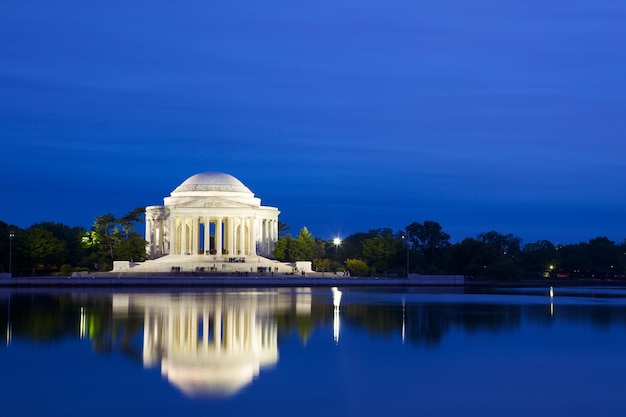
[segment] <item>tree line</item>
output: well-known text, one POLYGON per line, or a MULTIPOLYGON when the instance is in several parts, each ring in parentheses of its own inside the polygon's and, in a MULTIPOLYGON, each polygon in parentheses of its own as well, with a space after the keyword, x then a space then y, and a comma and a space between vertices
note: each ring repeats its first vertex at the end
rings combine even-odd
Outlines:
POLYGON ((145 241, 142 234, 137 231, 137 226, 143 222, 144 208, 139 207, 120 217, 109 214, 95 217, 92 227, 88 229, 81 227, 71 227, 62 223, 48 222, 36 223, 25 229, 0 221, 0 252, 2 256, 0 264, 0 272, 9 272, 9 262, 14 275, 31 275, 57 273, 68 275, 75 271, 111 271, 114 260, 144 260, 146 256, 145 241))
POLYGON ((449 234, 445 233, 438 222, 427 220, 422 223, 414 222, 406 226, 404 230, 394 231, 388 227, 353 234, 339 242, 314 238, 306 228, 302 229, 296 238, 288 234, 279 239, 275 247, 275 257, 282 261, 311 260, 316 271, 346 271, 355 276, 404 276, 408 273, 416 274, 455 274, 482 279, 511 280, 530 278, 566 278, 621 279, 626 277, 626 240, 618 244, 602 236, 580 243, 562 245, 543 240, 524 244, 522 239, 512 234, 503 234, 496 231, 481 233, 474 237, 468 237, 457 243, 451 243, 449 234))
MULTIPOLYGON (((415 221, 397 232, 385 227, 352 234, 339 242, 317 238, 304 226, 294 238, 290 233, 287 225, 279 221, 279 240, 275 243, 274 257, 285 262, 312 260, 314 269, 320 272, 346 272, 354 276, 404 276, 408 273, 431 274, 456 274, 484 279, 511 280, 546 277, 613 279, 626 277, 626 242, 616 243, 603 236, 575 244, 559 245, 546 240, 527 243, 515 235, 489 231, 451 244, 450 237, 437 222, 429 220, 420 223, 415 221)), ((139 207, 120 217, 110 214, 95 217, 92 227, 88 229, 51 222, 41 222, 24 229, 0 221, 0 255, 0 272, 8 272, 11 257, 13 274, 18 275, 29 275, 59 273, 66 275, 79 270, 104 271, 111 270, 114 260, 128 260, 141 261, 146 258, 145 241, 138 229, 143 222, 144 207, 139 207), (11 230, 14 235, 9 239, 11 230)))

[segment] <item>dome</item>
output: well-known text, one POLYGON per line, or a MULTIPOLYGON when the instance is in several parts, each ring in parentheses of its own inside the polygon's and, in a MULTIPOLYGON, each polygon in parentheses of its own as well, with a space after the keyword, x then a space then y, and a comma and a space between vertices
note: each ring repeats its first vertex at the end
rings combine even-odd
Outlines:
POLYGON ((171 194, 198 191, 209 191, 228 192, 252 194, 252 193, 243 183, 233 176, 225 173, 217 172, 203 172, 191 176, 178 186, 171 194))

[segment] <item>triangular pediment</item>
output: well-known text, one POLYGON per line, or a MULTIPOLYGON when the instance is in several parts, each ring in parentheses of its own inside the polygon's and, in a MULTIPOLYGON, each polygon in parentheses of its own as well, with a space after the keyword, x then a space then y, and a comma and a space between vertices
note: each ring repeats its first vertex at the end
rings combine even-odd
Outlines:
POLYGON ((252 204, 247 204, 243 202, 240 202, 217 197, 209 197, 211 198, 199 199, 175 205, 178 208, 246 208, 259 207, 252 204))

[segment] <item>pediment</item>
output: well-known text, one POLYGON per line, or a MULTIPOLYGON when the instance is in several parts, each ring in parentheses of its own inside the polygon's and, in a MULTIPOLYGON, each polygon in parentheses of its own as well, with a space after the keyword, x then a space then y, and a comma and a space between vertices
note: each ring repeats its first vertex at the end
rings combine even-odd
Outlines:
POLYGON ((257 207, 253 204, 247 204, 242 202, 234 201, 222 198, 212 197, 211 198, 199 199, 176 205, 176 208, 246 208, 257 207))

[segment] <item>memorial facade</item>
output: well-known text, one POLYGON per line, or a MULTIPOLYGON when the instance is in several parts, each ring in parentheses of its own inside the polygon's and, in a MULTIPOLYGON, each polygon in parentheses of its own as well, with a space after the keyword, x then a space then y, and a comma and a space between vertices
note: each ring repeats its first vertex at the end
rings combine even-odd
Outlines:
POLYGON ((150 206, 146 208, 146 238, 148 259, 154 259, 169 255, 210 255, 234 259, 252 256, 271 257, 278 234, 278 219, 279 211, 276 207, 261 206, 261 201, 238 179, 228 174, 219 172, 204 172, 191 176, 171 192, 170 197, 165 197, 163 206, 150 206))

